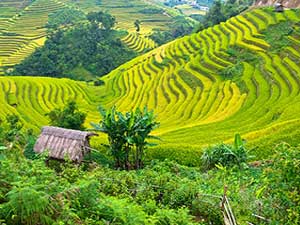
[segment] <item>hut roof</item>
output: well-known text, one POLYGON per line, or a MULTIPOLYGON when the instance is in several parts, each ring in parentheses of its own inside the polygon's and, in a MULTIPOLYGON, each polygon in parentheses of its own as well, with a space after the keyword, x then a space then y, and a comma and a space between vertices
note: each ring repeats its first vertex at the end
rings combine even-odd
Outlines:
POLYGON ((34 151, 38 153, 48 150, 49 152, 49 156, 53 158, 59 159, 63 159, 67 156, 71 161, 81 162, 84 156, 89 150, 89 140, 91 136, 97 136, 97 134, 90 132, 81 131, 61 128, 57 127, 46 126, 42 128, 42 131, 34 147, 34 151))

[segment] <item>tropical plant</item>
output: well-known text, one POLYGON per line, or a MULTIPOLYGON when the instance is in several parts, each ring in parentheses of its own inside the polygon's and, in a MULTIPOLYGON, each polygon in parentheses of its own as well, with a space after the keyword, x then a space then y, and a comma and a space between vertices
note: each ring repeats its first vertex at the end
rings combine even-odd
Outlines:
POLYGON ((157 137, 150 135, 152 130, 158 127, 159 123, 155 121, 155 117, 153 111, 150 111, 145 107, 143 111, 138 108, 134 111, 123 113, 117 111, 115 106, 111 108, 111 109, 107 111, 103 108, 99 106, 99 111, 102 117, 100 124, 92 123, 91 124, 94 128, 95 131, 99 131, 107 134, 110 146, 109 146, 111 153, 115 160, 115 164, 117 168, 121 168, 129 170, 130 168, 134 167, 137 169, 141 168, 143 164, 144 152, 147 146, 152 146, 153 144, 149 143, 146 139, 158 139, 157 137))
POLYGON ((8 202, 3 205, 3 212, 6 217, 12 218, 10 222, 17 224, 53 224, 53 221, 49 215, 53 213, 53 209, 51 209, 50 204, 50 196, 46 192, 40 191, 35 190, 35 187, 31 186, 25 187, 19 186, 18 188, 17 186, 7 193, 8 202))
POLYGON ((233 145, 225 144, 224 143, 217 145, 211 146, 205 149, 201 159, 202 161, 202 166, 206 169, 211 169, 215 167, 215 166, 219 164, 223 166, 241 165, 241 163, 246 162, 248 158, 247 151, 244 145, 244 143, 240 135, 236 133, 233 145))

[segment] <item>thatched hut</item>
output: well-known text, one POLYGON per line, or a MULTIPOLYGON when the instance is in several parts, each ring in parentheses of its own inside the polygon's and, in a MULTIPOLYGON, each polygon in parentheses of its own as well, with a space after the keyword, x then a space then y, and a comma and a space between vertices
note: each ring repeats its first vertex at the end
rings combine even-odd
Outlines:
POLYGON ((34 151, 37 153, 40 153, 46 150, 50 151, 49 152, 49 157, 51 158, 63 160, 66 157, 75 162, 80 163, 85 155, 90 152, 90 146, 89 141, 91 136, 98 136, 95 133, 82 131, 66 129, 57 127, 46 126, 42 128, 42 131, 34 147, 34 151))

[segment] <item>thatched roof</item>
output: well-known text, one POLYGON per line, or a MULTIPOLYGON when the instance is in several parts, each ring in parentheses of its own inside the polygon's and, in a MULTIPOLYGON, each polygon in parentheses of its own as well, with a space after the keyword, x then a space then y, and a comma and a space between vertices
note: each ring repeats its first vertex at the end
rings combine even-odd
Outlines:
POLYGON ((59 159, 65 159, 67 156, 71 161, 81 162, 84 156, 89 150, 89 140, 91 136, 97 136, 97 134, 89 132, 74 130, 67 129, 55 127, 46 126, 42 128, 42 131, 34 147, 34 150, 36 153, 40 153, 46 150, 50 151, 49 152, 49 157, 59 159))

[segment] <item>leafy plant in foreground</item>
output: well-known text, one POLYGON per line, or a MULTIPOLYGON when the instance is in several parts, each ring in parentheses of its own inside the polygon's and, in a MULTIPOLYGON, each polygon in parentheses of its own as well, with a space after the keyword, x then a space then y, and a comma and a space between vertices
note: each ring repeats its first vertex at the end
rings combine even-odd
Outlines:
POLYGON ((211 169, 215 167, 216 165, 220 164, 223 166, 239 165, 244 162, 246 162, 248 157, 247 155, 247 151, 242 140, 240 135, 236 133, 234 143, 233 145, 225 144, 224 143, 206 148, 202 156, 202 164, 205 169, 211 169))
POLYGON ((150 111, 145 107, 143 111, 138 108, 134 111, 123 113, 116 111, 116 108, 114 107, 107 111, 100 107, 99 106, 99 111, 102 117, 102 121, 98 124, 92 123, 92 125, 96 131, 99 131, 107 134, 109 141, 111 153, 115 160, 115 164, 117 168, 121 168, 129 170, 130 168, 135 167, 137 170, 143 166, 144 151, 147 146, 151 146, 153 144, 148 143, 147 139, 151 138, 158 139, 157 137, 150 135, 151 131, 157 127, 158 127, 159 123, 155 121, 155 117, 152 110, 150 111))

